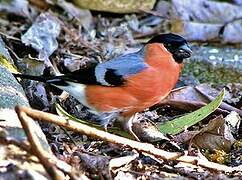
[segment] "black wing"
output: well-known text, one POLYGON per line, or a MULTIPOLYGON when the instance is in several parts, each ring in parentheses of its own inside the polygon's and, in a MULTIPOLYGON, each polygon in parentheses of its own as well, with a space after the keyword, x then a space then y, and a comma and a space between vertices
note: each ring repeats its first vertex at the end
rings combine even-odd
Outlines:
MULTIPOLYGON (((96 66, 88 68, 76 70, 76 71, 63 75, 59 76, 55 76, 56 81, 57 79, 66 81, 75 82, 83 84, 96 85, 105 85, 97 81, 95 70, 96 70, 96 66)), ((118 75, 114 69, 107 69, 105 75, 105 79, 110 86, 116 86, 123 85, 125 81, 122 75, 118 75)), ((53 83, 53 82, 54 79, 47 81, 48 82, 52 81, 51 83, 53 83)))
POLYGON ((47 81, 53 83, 53 80, 56 81, 55 84, 60 83, 65 83, 61 81, 64 81, 77 82, 77 83, 94 85, 113 86, 119 86, 124 84, 126 78, 137 73, 138 73, 146 68, 147 68, 147 64, 144 63, 143 57, 142 50, 141 51, 134 53, 123 55, 106 62, 97 64, 94 66, 88 68, 82 69, 77 70, 73 72, 65 74, 65 75, 58 76, 54 79, 47 81))
MULTIPOLYGON (((55 85, 64 86, 70 85, 67 83, 69 82, 74 82, 83 84, 96 85, 104 85, 97 81, 95 73, 95 67, 96 66, 84 69, 80 69, 70 73, 64 74, 66 75, 52 76, 37 76, 21 74, 12 74, 16 77, 38 81, 55 85)), ((116 86, 123 85, 125 81, 122 76, 117 74, 115 70, 111 69, 107 69, 105 76, 105 80, 109 83, 109 86, 116 86)))

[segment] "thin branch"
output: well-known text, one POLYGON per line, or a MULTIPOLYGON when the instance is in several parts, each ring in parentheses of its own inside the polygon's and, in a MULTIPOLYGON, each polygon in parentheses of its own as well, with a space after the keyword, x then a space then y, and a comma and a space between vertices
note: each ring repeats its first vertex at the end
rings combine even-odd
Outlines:
POLYGON ((26 107, 21 107, 17 106, 16 109, 17 112, 21 112, 37 120, 50 122, 67 128, 76 132, 77 132, 113 143, 114 143, 120 146, 127 146, 145 153, 150 154, 156 157, 156 158, 160 158, 166 160, 175 160, 179 162, 183 162, 192 164, 213 170, 218 171, 230 172, 237 171, 242 171, 242 166, 232 167, 227 166, 212 162, 209 161, 200 157, 188 156, 187 155, 181 156, 181 153, 169 152, 156 148, 151 144, 138 142, 105 132, 88 126, 74 121, 69 121, 59 116, 48 113, 43 112, 26 107))
POLYGON ((64 175, 61 171, 56 168, 56 166, 53 166, 53 162, 54 163, 52 159, 53 159, 42 147, 37 136, 36 135, 32 130, 31 121, 33 122, 33 120, 26 115, 26 113, 17 108, 16 109, 17 114, 25 132, 29 142, 31 146, 32 151, 38 158, 40 162, 51 177, 56 180, 60 179, 64 179, 65 176, 64 175))
POLYGON ((84 134, 88 136, 110 142, 116 144, 120 146, 127 146, 140 151, 153 155, 158 158, 160 158, 166 160, 172 160, 177 159, 180 155, 181 157, 181 153, 165 151, 154 147, 152 144, 144 143, 139 142, 122 137, 91 127, 88 126, 74 121, 66 120, 65 118, 55 115, 48 113, 43 112, 26 107, 21 107, 17 106, 15 111, 20 111, 25 113, 32 118, 36 120, 43 121, 45 121, 59 125, 71 130, 77 132, 84 134))
POLYGON ((32 122, 33 124, 33 120, 29 117, 28 117, 26 113, 17 108, 16 107, 16 111, 28 139, 30 144, 31 150, 32 153, 36 156, 37 156, 40 162, 44 167, 48 173, 52 178, 57 180, 66 178, 65 177, 64 175, 61 171, 65 172, 70 178, 71 180, 75 180, 78 179, 75 172, 73 170, 70 165, 62 161, 57 159, 54 155, 45 150, 41 144, 36 133, 32 130, 34 129, 31 125, 32 122))
POLYGON ((224 165, 209 161, 206 159, 201 158, 192 156, 182 156, 178 158, 177 161, 193 164, 199 166, 213 170, 218 171, 229 172, 238 171, 242 171, 242 166, 232 167, 231 167, 224 165))
POLYGON ((0 35, 4 36, 6 39, 14 40, 20 42, 21 42, 21 39, 11 36, 5 33, 0 31, 0 35))

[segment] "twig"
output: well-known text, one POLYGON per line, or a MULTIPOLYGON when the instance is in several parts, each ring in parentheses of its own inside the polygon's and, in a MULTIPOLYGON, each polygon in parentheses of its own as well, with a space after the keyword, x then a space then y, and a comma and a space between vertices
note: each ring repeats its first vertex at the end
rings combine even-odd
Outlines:
POLYGON ((162 14, 157 11, 150 10, 140 9, 141 12, 153 15, 154 16, 156 16, 166 20, 172 20, 170 17, 162 15, 162 14))
POLYGON ((160 29, 158 28, 156 28, 152 30, 144 33, 138 33, 134 35, 135 40, 136 39, 139 39, 144 37, 151 36, 158 34, 160 31, 160 29))
POLYGON ((31 124, 29 123, 33 120, 26 115, 26 113, 17 108, 16 107, 16 111, 20 121, 27 136, 29 143, 30 141, 32 151, 38 158, 41 163, 50 176, 51 177, 56 180, 60 179, 64 179, 64 174, 54 166, 53 165, 52 159, 48 153, 44 150, 43 149, 36 135, 35 135, 31 129, 31 124))
POLYGON ((74 173, 71 169, 72 169, 69 165, 64 162, 57 159, 56 157, 45 150, 44 149, 39 140, 38 137, 33 130, 33 128, 31 125, 32 122, 33 124, 33 120, 23 111, 20 108, 16 107, 16 112, 19 118, 27 137, 31 147, 31 150, 35 156, 37 156, 40 162, 51 177, 56 180, 63 179, 65 178, 64 174, 59 170, 61 170, 68 174, 69 178, 73 180, 77 179, 77 178, 74 173))
POLYGON ((166 160, 172 160, 177 159, 180 155, 181 157, 181 153, 171 152, 165 151, 154 147, 152 144, 144 143, 139 142, 122 137, 91 127, 88 126, 74 121, 70 121, 56 115, 55 115, 48 113, 43 112, 26 107, 21 107, 17 106, 16 111, 24 112, 25 113, 32 118, 36 120, 45 121, 59 125, 71 130, 96 138, 116 144, 120 146, 127 146, 140 151, 153 155, 158 158, 160 158, 166 160))
POLYGON ((200 157, 188 156, 187 155, 181 156, 181 153, 169 152, 156 148, 151 144, 138 142, 115 135, 111 134, 107 132, 96 129, 80 123, 73 121, 69 121, 59 116, 48 113, 43 112, 26 107, 17 106, 16 109, 17 112, 26 115, 26 114, 34 119, 42 121, 46 121, 52 123, 65 127, 76 132, 82 133, 87 135, 107 141, 122 146, 128 146, 134 149, 153 155, 158 158, 166 160, 175 160, 179 162, 184 162, 188 163, 207 168, 212 170, 228 172, 238 171, 242 171, 242 166, 232 167, 227 166, 212 162, 209 161, 200 157))
POLYGON ((21 39, 11 36, 5 33, 0 31, 0 35, 4 36, 6 39, 14 40, 17 41, 21 42, 21 39))
POLYGON ((22 61, 22 60, 10 47, 6 46, 5 46, 8 50, 11 54, 12 52, 12 54, 15 58, 17 61, 22 61))
POLYGON ((197 157, 191 156, 182 156, 178 158, 177 161, 184 162, 192 164, 203 167, 213 170, 218 171, 229 172, 238 171, 242 171, 242 166, 232 167, 231 167, 224 165, 209 161, 205 159, 197 157))
POLYGON ((60 128, 64 131, 64 132, 69 138, 74 145, 77 146, 77 144, 73 138, 67 130, 63 127, 60 128))

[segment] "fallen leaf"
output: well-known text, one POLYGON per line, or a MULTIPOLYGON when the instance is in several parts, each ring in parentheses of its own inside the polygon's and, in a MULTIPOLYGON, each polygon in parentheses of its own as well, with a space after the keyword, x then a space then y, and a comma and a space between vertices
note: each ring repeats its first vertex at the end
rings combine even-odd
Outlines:
POLYGON ((137 153, 135 153, 132 155, 121 157, 111 159, 109 163, 109 168, 111 172, 111 170, 113 171, 118 168, 127 164, 131 162, 140 156, 139 155, 138 153, 137 153))
MULTIPOLYGON (((104 129, 103 126, 101 126, 100 122, 99 124, 96 122, 85 120, 80 119, 73 116, 66 112, 59 104, 55 103, 55 107, 58 115, 60 115, 60 116, 68 118, 70 120, 74 121, 94 127, 98 129, 104 129)), ((111 127, 107 129, 108 131, 109 132, 110 132, 120 135, 124 137, 130 137, 130 134, 127 132, 120 130, 120 128, 116 127, 111 127)))
POLYGON ((109 177, 110 179, 109 166, 109 162, 111 158, 108 156, 95 155, 91 155, 84 153, 78 153, 79 158, 80 156, 81 162, 81 163, 85 168, 93 173, 97 173, 98 172, 105 176, 109 177))
POLYGON ((118 175, 114 177, 114 180, 119 180, 123 179, 136 180, 137 179, 134 174, 133 174, 129 172, 120 171, 116 174, 118 175))
POLYGON ((138 138, 144 142, 153 142, 162 141, 169 142, 169 140, 168 138, 164 136, 164 134, 160 132, 158 128, 152 123, 150 121, 144 120, 139 120, 141 121, 133 122, 132 128, 134 132, 138 137, 138 138))
MULTIPOLYGON (((180 101, 178 100, 185 101, 192 101, 208 103, 209 102, 206 98, 196 91, 196 89, 192 86, 187 86, 179 88, 172 90, 172 91, 165 100, 165 101, 169 100, 173 100, 180 101)), ((210 87, 209 91, 211 89, 210 87)), ((215 97, 217 94, 214 96, 215 97)))
POLYGON ((29 45, 39 52, 39 54, 38 58, 45 61, 46 65, 51 66, 48 58, 58 47, 58 43, 56 39, 59 35, 61 30, 60 23, 57 18, 50 13, 41 13, 37 18, 33 24, 23 36, 22 34, 21 40, 25 45, 29 45))
POLYGON ((219 95, 215 98, 216 99, 205 106, 193 112, 179 118, 177 118, 173 120, 160 125, 158 125, 159 129, 162 133, 169 134, 177 134, 182 131, 186 128, 190 127, 195 124, 199 122, 205 118, 213 112, 219 107, 222 102, 224 96, 225 90, 223 89, 219 95))
MULTIPOLYGON (((159 103, 159 107, 165 106, 169 106, 173 108, 174 109, 181 110, 187 112, 196 110, 201 107, 205 106, 208 103, 214 100, 215 98, 219 93, 219 91, 210 84, 204 83, 205 84, 200 84, 194 87, 190 86, 187 86, 175 89, 163 100, 159 103)), ((226 101, 227 102, 222 102, 219 108, 217 108, 215 112, 221 114, 225 114, 225 115, 232 111, 235 111, 242 115, 242 111, 239 109, 229 104, 235 98, 238 102, 240 99, 240 87, 238 83, 236 90, 235 88, 234 88, 230 90, 226 87, 226 89, 224 97, 224 101, 226 101), (236 91, 237 92, 232 92, 232 91, 236 91)), ((238 104, 238 108, 240 106, 239 102, 238 104)))
POLYGON ((225 119, 221 116, 219 116, 209 122, 207 126, 205 127, 192 138, 191 143, 195 144, 197 147, 202 148, 206 148, 212 151, 216 149, 217 150, 222 150, 226 152, 230 150, 232 145, 235 141, 234 134, 235 136, 238 132, 239 127, 241 118, 240 117, 237 112, 231 112, 225 119))

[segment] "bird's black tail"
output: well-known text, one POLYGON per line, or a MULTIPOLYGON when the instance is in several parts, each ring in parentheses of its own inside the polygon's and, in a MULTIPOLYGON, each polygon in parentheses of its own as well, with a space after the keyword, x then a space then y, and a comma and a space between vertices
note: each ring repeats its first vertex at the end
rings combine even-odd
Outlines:
POLYGON ((13 75, 17 78, 18 77, 22 79, 28 79, 37 81, 47 83, 48 79, 48 78, 41 76, 36 76, 21 74, 17 74, 13 73, 13 75))
POLYGON ((14 74, 13 72, 13 74, 16 78, 20 77, 18 78, 24 79, 28 79, 32 80, 46 83, 58 86, 67 86, 68 84, 63 78, 63 76, 49 76, 51 77, 39 76, 28 75, 22 74, 14 74))

